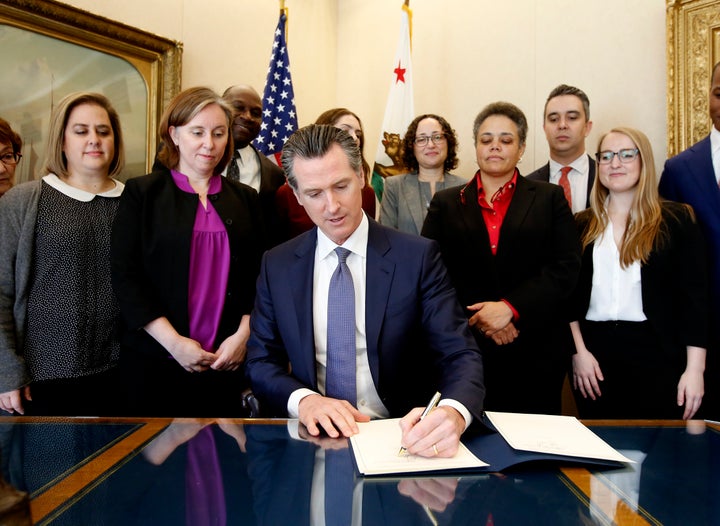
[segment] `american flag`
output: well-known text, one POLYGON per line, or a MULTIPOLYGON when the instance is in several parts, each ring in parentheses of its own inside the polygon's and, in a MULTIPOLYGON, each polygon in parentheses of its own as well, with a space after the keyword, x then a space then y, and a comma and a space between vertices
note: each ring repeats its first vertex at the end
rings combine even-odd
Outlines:
POLYGON ((254 142, 255 147, 268 157, 273 155, 279 165, 279 157, 285 142, 298 127, 293 88, 290 71, 290 65, 285 36, 286 12, 282 11, 275 31, 271 57, 263 97, 263 116, 260 133, 254 142))

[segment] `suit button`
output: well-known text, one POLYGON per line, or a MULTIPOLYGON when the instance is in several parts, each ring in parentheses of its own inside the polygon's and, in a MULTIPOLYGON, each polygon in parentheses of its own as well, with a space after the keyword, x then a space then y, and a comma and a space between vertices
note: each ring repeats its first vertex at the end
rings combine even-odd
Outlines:
POLYGON ((226 219, 225 222, 228 225, 232 225, 233 223, 232 219, 226 219))
POLYGON ((217 194, 213 194, 209 196, 211 201, 217 201, 219 197, 219 195, 217 194))

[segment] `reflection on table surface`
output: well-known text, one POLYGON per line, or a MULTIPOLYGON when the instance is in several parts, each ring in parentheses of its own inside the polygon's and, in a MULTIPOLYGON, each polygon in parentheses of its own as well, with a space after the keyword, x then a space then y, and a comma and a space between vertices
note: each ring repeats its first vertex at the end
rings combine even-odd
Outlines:
MULTIPOLYGON (((324 464, 327 451, 346 448, 347 441, 328 439, 305 440, 295 421, 158 419, 48 419, 0 417, 0 456, 4 481, 0 486, 0 512, 0 524, 106 525, 236 525, 325 524, 324 464)), ((615 470, 579 464, 536 463, 517 466, 502 473, 364 479, 355 474, 351 490, 352 524, 383 525, 479 524, 483 526, 528 525, 680 524, 685 525, 720 524, 720 427, 716 424, 650 421, 587 422, 588 426, 614 447, 637 462, 615 470)))

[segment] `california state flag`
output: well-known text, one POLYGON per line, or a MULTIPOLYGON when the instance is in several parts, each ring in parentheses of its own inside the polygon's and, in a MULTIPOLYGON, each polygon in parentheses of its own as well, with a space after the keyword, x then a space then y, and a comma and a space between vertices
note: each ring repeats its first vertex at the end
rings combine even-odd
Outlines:
POLYGON ((414 108, 411 53, 411 20, 412 14, 407 2, 402 6, 401 25, 396 55, 392 67, 392 79, 374 164, 371 183, 378 199, 382 199, 385 177, 399 174, 405 171, 402 167, 400 145, 408 126, 414 117, 414 108))

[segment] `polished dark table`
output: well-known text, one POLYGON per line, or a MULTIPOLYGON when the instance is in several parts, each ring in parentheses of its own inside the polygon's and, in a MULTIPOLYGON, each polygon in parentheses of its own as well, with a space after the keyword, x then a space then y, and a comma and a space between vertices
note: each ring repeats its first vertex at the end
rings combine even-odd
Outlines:
MULTIPOLYGON (((107 525, 310 524, 313 471, 321 447, 338 447, 337 441, 325 440, 317 444, 291 436, 297 426, 276 420, 107 419, 68 419, 1 417, 0 422, 0 457, 4 481, 29 495, 25 508, 6 518, 0 515, 0 524, 107 525)), ((611 445, 637 460, 637 464, 616 468, 571 463, 539 462, 519 465, 502 472, 395 478, 357 478, 356 487, 361 487, 362 525, 478 524, 482 526, 628 524, 703 525, 720 524, 720 427, 716 423, 660 421, 587 421, 587 425, 611 445)))

